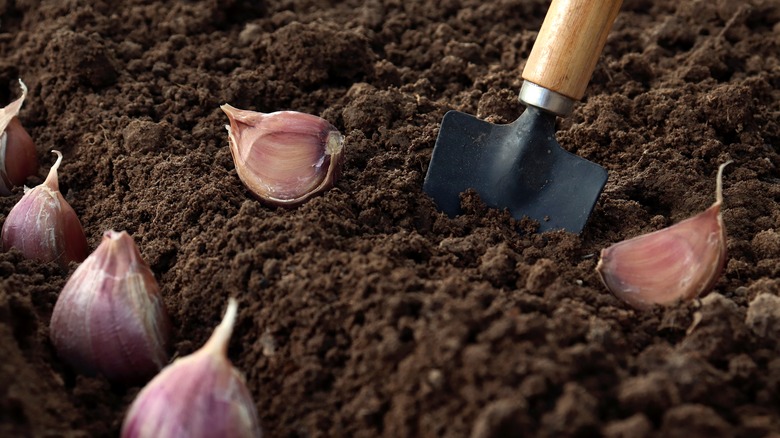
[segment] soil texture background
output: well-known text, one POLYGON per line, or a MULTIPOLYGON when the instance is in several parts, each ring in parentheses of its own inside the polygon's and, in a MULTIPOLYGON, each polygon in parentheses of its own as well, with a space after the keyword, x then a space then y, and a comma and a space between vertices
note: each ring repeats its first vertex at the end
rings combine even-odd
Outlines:
MULTIPOLYGON (((474 193, 463 196, 464 215, 450 220, 421 189, 443 114, 453 108, 499 124, 514 121, 524 109, 517 99, 522 70, 550 2, 539 0, 457 0, 103 1, 0 0, 0 106, 18 97, 18 77, 31 89, 19 118, 34 139, 42 168, 26 185, 39 185, 55 158, 52 148, 64 152, 59 187, 81 219, 92 250, 106 229, 128 230, 157 277, 175 328, 172 355, 187 355, 202 345, 219 321, 230 295, 239 298, 239 317, 228 355, 245 375, 267 437, 475 437, 532 436, 677 437, 764 437, 780 431, 780 3, 776 0, 625 0, 583 101, 559 124, 558 139, 567 150, 608 168, 609 180, 583 234, 533 233, 533 224, 485 207, 474 193), (714 202, 716 170, 729 159, 735 161, 725 170, 723 217, 728 235, 728 262, 712 294, 694 301, 641 313, 630 308, 603 288, 594 270, 601 249, 622 240, 665 227, 701 212, 714 202), (324 116, 346 136, 344 175, 333 189, 296 209, 271 208, 253 199, 238 179, 228 147, 222 103, 258 111, 294 110, 324 116)), ((48 323, 58 294, 73 270, 25 260, 15 249, 0 255, 0 436, 118 436, 124 413, 140 388, 113 386, 103 378, 79 376, 58 358, 49 339, 48 323)), ((19 188, 0 201, 0 222, 24 192, 19 188)))

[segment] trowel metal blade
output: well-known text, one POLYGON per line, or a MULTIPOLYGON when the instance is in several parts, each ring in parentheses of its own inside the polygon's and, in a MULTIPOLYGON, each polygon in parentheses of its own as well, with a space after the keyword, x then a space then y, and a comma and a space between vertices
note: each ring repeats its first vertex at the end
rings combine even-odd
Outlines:
POLYGON ((575 233, 581 233, 607 180, 607 173, 604 168, 569 152, 562 148, 555 138, 555 116, 529 106, 521 117, 511 124, 500 125, 482 121, 471 115, 455 111, 448 112, 443 119, 424 184, 424 191, 432 197, 440 210, 452 217, 460 213, 460 194, 469 189, 474 189, 488 206, 501 209, 507 208, 516 219, 526 216, 539 222, 539 232, 560 229, 575 233))

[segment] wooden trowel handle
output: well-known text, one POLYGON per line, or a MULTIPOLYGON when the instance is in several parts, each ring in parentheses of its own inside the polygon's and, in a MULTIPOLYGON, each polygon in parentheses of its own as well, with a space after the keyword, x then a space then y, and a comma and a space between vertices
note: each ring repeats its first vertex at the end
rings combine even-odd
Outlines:
POLYGON ((573 99, 581 100, 606 41, 607 36, 622 4, 622 0, 552 0, 551 4, 522 74, 523 79, 573 99))

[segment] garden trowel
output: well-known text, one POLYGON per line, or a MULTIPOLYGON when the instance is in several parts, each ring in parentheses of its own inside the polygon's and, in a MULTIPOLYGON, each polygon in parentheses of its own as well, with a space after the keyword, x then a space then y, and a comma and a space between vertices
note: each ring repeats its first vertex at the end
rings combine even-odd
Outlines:
POLYGON ((424 184, 424 189, 434 200, 439 208, 450 216, 460 214, 460 193, 473 188, 489 207, 509 209, 512 216, 519 219, 526 216, 539 222, 539 231, 562 229, 575 233, 581 232, 607 180, 607 171, 600 166, 568 152, 555 139, 555 116, 567 116, 571 111, 576 100, 581 99, 623 0, 553 0, 522 74, 524 81, 519 94, 520 101, 528 107, 515 122, 505 125, 493 124, 461 112, 450 111, 444 116, 424 184))

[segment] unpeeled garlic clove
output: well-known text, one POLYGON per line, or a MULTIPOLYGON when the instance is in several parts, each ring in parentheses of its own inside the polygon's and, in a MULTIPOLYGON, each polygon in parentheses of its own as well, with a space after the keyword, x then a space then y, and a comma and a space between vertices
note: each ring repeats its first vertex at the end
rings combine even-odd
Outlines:
POLYGON ((721 214, 722 196, 722 172, 728 162, 718 168, 716 187, 716 202, 702 213, 669 227, 615 244, 601 251, 601 258, 596 269, 606 287, 614 294, 636 308, 646 309, 656 305, 669 305, 681 300, 690 300, 708 292, 714 287, 726 261, 726 234, 721 214))
POLYGON ((311 197, 332 187, 339 175, 343 160, 343 136, 326 120, 317 116, 293 111, 263 113, 238 109, 227 104, 220 106, 229 118, 230 125, 226 126, 229 136, 229 144, 239 178, 252 193, 261 200, 274 205, 292 206, 300 204, 311 197))
POLYGON ((52 151, 59 157, 51 168, 45 181, 40 185, 32 189, 28 189, 21 199, 10 211, 2 227, 2 244, 5 251, 13 247, 18 249, 26 258, 47 262, 56 261, 65 269, 71 261, 80 262, 87 258, 88 246, 82 226, 75 212, 59 191, 57 170, 62 160, 62 154, 58 151, 52 151))
POLYGON ((142 389, 128 410, 121 431, 122 438, 225 437, 246 438, 261 437, 262 433, 255 405, 242 375, 232 365, 227 357, 227 350, 237 313, 236 299, 230 298, 225 316, 204 346, 192 354, 175 360, 142 389))
POLYGON ((31 138, 17 117, 27 93, 27 88, 20 78, 19 82, 22 90, 21 97, 0 110, 0 195, 6 196, 11 194, 11 187, 23 185, 27 177, 37 174, 39 166, 37 158, 35 146, 31 138))
POLYGON ((60 357, 80 372, 89 375, 101 374, 111 381, 129 384, 146 382, 167 364, 171 325, 154 275, 142 257, 132 238, 126 232, 106 231, 98 247, 74 272, 60 294, 54 308, 50 324, 51 339, 60 357))

